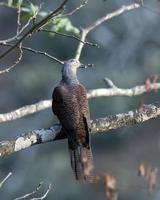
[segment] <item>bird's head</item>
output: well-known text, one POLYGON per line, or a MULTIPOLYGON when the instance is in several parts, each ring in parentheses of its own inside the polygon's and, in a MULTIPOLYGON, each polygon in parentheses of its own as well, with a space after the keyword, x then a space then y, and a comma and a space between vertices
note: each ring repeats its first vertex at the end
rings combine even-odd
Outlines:
POLYGON ((77 69, 80 68, 85 68, 89 67, 81 63, 76 59, 71 59, 69 60, 64 62, 64 64, 62 68, 62 80, 65 81, 73 83, 74 82, 75 84, 75 82, 77 83, 78 82, 77 77, 77 69))
POLYGON ((71 59, 67 61, 66 60, 65 65, 66 65, 70 67, 71 69, 75 69, 75 70, 81 66, 81 64, 78 60, 74 59, 71 59))

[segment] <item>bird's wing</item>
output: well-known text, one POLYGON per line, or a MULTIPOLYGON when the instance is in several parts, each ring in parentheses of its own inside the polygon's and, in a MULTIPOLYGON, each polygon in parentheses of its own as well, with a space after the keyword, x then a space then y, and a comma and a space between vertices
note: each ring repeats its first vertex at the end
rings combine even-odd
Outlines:
POLYGON ((77 97, 79 105, 80 120, 79 121, 79 129, 81 129, 81 130, 78 135, 80 140, 83 145, 83 146, 88 147, 89 147, 89 140, 90 124, 90 116, 88 103, 87 96, 87 92, 83 85, 78 84, 80 85, 78 85, 77 93, 77 97))
POLYGON ((70 137, 75 140, 78 140, 74 137, 78 136, 76 134, 76 131, 79 125, 80 114, 79 111, 79 106, 78 101, 76 97, 76 93, 75 88, 71 88, 65 85, 59 85, 54 89, 52 97, 52 109, 54 114, 57 115, 58 118, 62 125, 62 127, 66 133, 68 137, 69 140, 69 136, 70 137))
POLYGON ((81 112, 83 115, 85 122, 86 124, 87 122, 87 127, 89 130, 90 133, 90 125, 91 127, 90 122, 90 115, 88 102, 87 97, 87 92, 84 86, 83 85, 79 85, 80 94, 79 95, 79 96, 84 98, 80 98, 80 99, 79 103, 81 108, 81 112))

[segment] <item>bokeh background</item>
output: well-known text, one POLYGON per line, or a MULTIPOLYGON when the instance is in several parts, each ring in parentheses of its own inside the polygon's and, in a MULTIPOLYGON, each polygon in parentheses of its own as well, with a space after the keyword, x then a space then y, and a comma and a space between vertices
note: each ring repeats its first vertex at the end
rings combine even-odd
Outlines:
MULTIPOLYGON (((98 27, 88 36, 88 40, 99 44, 100 48, 85 46, 80 60, 84 63, 94 63, 95 67, 91 69, 80 70, 78 75, 81 82, 85 85, 87 89, 92 89, 105 87, 103 80, 106 77, 110 78, 118 87, 127 88, 137 85, 143 84, 148 76, 154 74, 159 74, 160 66, 160 2, 157 0, 144 0, 144 6, 116 17, 98 27)), ((68 200, 75 199, 79 200, 96 199, 106 199, 104 186, 103 182, 94 185, 82 184, 75 181, 71 170, 66 141, 57 141, 57 142, 38 145, 6 157, 0 160, 0 181, 11 171, 13 174, 0 190, 0 199, 5 200, 10 200, 34 190, 40 181, 44 181, 44 186, 38 194, 42 194, 46 189, 48 184, 52 182, 52 189, 47 198, 49 200, 68 200)), ((119 194, 119 199, 155 199, 159 199, 160 195, 160 190, 158 189, 150 196, 148 196, 146 182, 138 176, 138 167, 140 163, 144 162, 155 167, 160 167, 159 152, 160 154, 160 123, 158 119, 142 124, 116 130, 103 134, 92 136, 92 145, 95 167, 97 174, 111 173, 117 178, 119 194)), ((5 113, 28 104, 32 104, 41 100, 50 99, 54 87, 60 79, 60 74, 61 66, 45 57, 27 52, 24 52, 22 62, 14 69, 9 73, 0 76, 0 113, 5 113)), ((137 108, 140 102, 151 103, 159 100, 159 93, 152 92, 136 97, 102 97, 89 100, 90 110, 92 119, 123 112, 137 108)), ((57 122, 50 109, 11 122, 0 124, 0 140, 8 140, 20 134, 31 130, 49 127, 57 122)), ((33 37, 26 40, 24 44, 33 48, 45 51, 57 57, 62 60, 66 60, 73 57, 78 44, 77 41, 59 36, 50 37, 46 34, 42 33, 37 33, 33 37)), ((128 4, 134 2, 127 0, 90 0, 86 7, 69 18, 76 27, 85 27, 106 13, 116 10, 124 4, 128 4)), ((16 13, 14 9, 0 7, 0 40, 5 39, 14 35, 16 31, 16 13)), ((2 69, 8 64, 12 63, 18 52, 14 52, 5 59, 1 60, 0 68, 2 69)), ((43 9, 50 10, 58 5, 61 1, 44 1, 43 9)), ((66 10, 72 10, 80 1, 77 0, 69 2, 66 10)), ((29 0, 34 3, 38 3, 41 1, 29 0)), ((0 47, 0 53, 6 48, 0 47)), ((160 188, 159 175, 158 178, 158 187, 160 188)))

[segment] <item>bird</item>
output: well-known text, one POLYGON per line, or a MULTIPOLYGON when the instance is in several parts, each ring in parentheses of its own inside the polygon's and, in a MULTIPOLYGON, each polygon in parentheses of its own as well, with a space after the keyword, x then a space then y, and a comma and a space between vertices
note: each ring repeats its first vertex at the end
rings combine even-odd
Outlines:
POLYGON ((62 73, 62 78, 58 85, 54 88, 52 96, 52 110, 59 120, 62 126, 62 132, 67 136, 68 140, 68 146, 70 157, 72 170, 74 171, 75 177, 76 180, 91 183, 94 181, 94 171, 92 153, 90 141, 90 132, 91 128, 90 119, 90 115, 87 97, 87 92, 85 88, 79 81, 77 77, 77 69, 83 66, 81 64, 77 59, 71 59, 65 62, 64 62, 61 73, 62 73))

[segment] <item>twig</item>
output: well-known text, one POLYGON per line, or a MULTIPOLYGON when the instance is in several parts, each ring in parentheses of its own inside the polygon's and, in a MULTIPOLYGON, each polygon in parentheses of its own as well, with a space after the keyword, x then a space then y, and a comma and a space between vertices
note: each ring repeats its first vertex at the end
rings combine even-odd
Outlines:
POLYGON ((101 18, 94 22, 86 28, 87 32, 90 32, 91 31, 98 26, 107 21, 117 16, 118 16, 126 11, 129 11, 140 7, 140 5, 136 3, 128 5, 124 5, 119 9, 111 13, 107 14, 101 18))
MULTIPOLYGON (((115 115, 108 116, 104 118, 100 118, 93 121, 91 121, 91 133, 93 134, 108 133, 108 131, 113 129, 117 129, 121 127, 125 127, 130 125, 139 124, 146 122, 146 121, 160 117, 160 102, 158 102, 154 104, 144 105, 142 109, 137 110, 133 111, 129 111, 126 113, 122 113, 115 115)), ((21 150, 37 144, 44 143, 66 138, 66 135, 62 132, 61 131, 61 125, 55 125, 48 129, 43 129, 31 131, 20 136, 15 139, 8 141, 2 141, 0 144, 0 156, 1 158, 5 156, 21 150)))
POLYGON ((43 184, 43 182, 40 182, 36 189, 35 190, 20 197, 13 199, 15 200, 19 200, 24 199, 28 197, 33 195, 34 194, 38 192, 36 191, 39 191, 43 184))
POLYGON ((118 88, 112 81, 112 80, 106 77, 105 76, 104 81, 105 83, 108 88, 118 88))
MULTIPOLYGON (((94 22, 90 25, 85 28, 82 28, 81 35, 81 41, 85 42, 85 40, 89 32, 90 32, 98 26, 107 21, 110 19, 114 18, 114 17, 118 16, 126 11, 129 11, 134 9, 140 7, 140 5, 136 3, 135 3, 128 5, 124 5, 119 9, 113 12, 107 14, 101 18, 94 22)), ((77 49, 75 56, 76 59, 79 60, 84 44, 85 43, 80 42, 77 49)))
POLYGON ((10 171, 7 176, 0 182, 0 189, 3 185, 12 174, 10 171))
MULTIPOLYGON (((118 88, 119 87, 107 88, 102 88, 90 90, 89 89, 87 95, 88 99, 93 98, 103 97, 120 96, 129 96, 127 97, 137 96, 145 93, 148 92, 146 85, 139 85, 141 86, 136 86, 128 89, 118 88)), ((29 115, 46 109, 51 107, 52 101, 50 100, 42 100, 44 101, 40 101, 37 103, 25 106, 10 112, 2 114, 0 114, 0 123, 5 122, 12 121, 23 117, 29 115)), ((160 89, 160 83, 154 83, 150 84, 150 91, 154 91, 156 87, 156 89, 160 89)))
MULTIPOLYGON (((52 60, 53 60, 58 63, 60 64, 64 64, 64 62, 55 57, 51 55, 46 52, 45 52, 38 50, 33 49, 29 47, 22 46, 21 48, 24 50, 34 53, 42 55, 47 57, 51 59, 52 60)), ((3 44, 0 43, 0 45, 5 46, 10 46, 11 47, 15 45, 9 43, 3 44)), ((16 48, 18 48, 17 46, 16 48)))
POLYGON ((7 73, 12 69, 18 64, 19 64, 22 59, 23 53, 22 46, 22 42, 21 44, 20 42, 19 47, 16 48, 19 48, 20 52, 18 59, 14 62, 15 63, 10 66, 4 67, 7 69, 1 70, 0 71, 0 75, 4 73, 7 73))
POLYGON ((19 37, 23 32, 29 25, 31 21, 32 21, 35 16, 35 15, 30 18, 29 19, 27 22, 16 35, 10 38, 5 40, 1 40, 0 43, 1 44, 5 44, 9 42, 12 42, 19 39, 19 37))
POLYGON ((17 16, 17 35, 19 33, 21 24, 20 18, 21 16, 21 3, 23 2, 19 1, 18 3, 17 16))
POLYGON ((66 4, 68 0, 64 0, 63 2, 55 11, 51 12, 52 13, 48 15, 39 22, 32 26, 18 41, 10 48, 0 55, 0 59, 2 59, 4 57, 14 49, 27 37, 32 34, 40 28, 44 27, 48 22, 49 20, 54 18, 63 11, 63 8, 65 4, 66 4))
MULTIPOLYGON (((18 58, 11 66, 5 67, 6 69, 5 70, 1 70, 0 73, 1 74, 8 72, 12 69, 18 64, 19 64, 21 60, 23 55, 22 44, 21 42, 18 47, 19 47, 19 49, 20 53, 18 58)), ((21 11, 21 5, 22 1, 21 4, 19 0, 18 4, 17 15, 17 35, 19 35, 21 23, 20 21, 21 11)))
POLYGON ((100 47, 98 46, 100 45, 92 43, 87 41, 83 41, 78 37, 77 37, 74 35, 72 35, 68 34, 55 31, 53 31, 45 29, 40 29, 40 31, 51 33, 52 33, 62 36, 69 38, 74 39, 85 44, 96 47, 100 47))
POLYGON ((64 62, 55 57, 51 55, 46 52, 45 52, 38 50, 33 49, 29 47, 22 47, 22 49, 32 52, 38 54, 45 56, 55 61, 60 64, 64 64, 64 62))
POLYGON ((73 15, 75 13, 83 7, 88 3, 88 0, 82 0, 82 3, 80 5, 70 12, 60 16, 61 17, 65 17, 73 15))
POLYGON ((42 200, 46 198, 51 189, 51 185, 50 183, 47 190, 42 197, 33 198, 30 200, 42 200))

